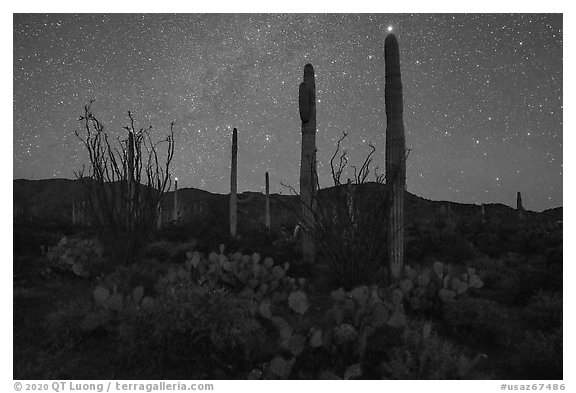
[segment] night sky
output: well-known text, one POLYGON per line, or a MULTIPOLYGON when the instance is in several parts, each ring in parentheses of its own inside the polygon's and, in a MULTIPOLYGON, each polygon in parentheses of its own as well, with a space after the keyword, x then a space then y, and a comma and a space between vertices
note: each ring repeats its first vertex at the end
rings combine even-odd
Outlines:
POLYGON ((411 149, 407 164, 407 187, 410 192, 428 199, 473 203, 503 203, 515 207, 516 193, 521 190, 524 208, 537 211, 562 205, 563 154, 563 20, 561 15, 365 14, 115 15, 15 15, 13 32, 14 112, 13 135, 13 178, 71 178, 87 161, 87 153, 73 132, 81 127, 77 120, 85 104, 94 99, 93 110, 111 134, 118 135, 127 123, 126 111, 132 111, 139 127, 153 126, 155 140, 166 135, 171 121, 175 122, 176 150, 173 167, 181 188, 194 187, 220 193, 229 193, 231 129, 239 128, 238 191, 264 191, 264 172, 270 172, 271 192, 290 193, 280 182, 298 187, 301 133, 298 105, 298 88, 305 64, 311 62, 316 70, 319 178, 322 187, 331 186, 329 160, 343 131, 350 133, 345 144, 352 164, 361 165, 371 142, 378 148, 373 163, 383 170, 385 145, 384 40, 389 30, 398 36, 404 94, 404 117, 407 147, 411 149))

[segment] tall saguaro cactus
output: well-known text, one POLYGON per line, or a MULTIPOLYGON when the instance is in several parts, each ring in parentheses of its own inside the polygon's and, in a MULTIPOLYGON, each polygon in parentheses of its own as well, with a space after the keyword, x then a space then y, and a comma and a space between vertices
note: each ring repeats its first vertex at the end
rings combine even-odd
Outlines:
POLYGON ((314 214, 317 183, 316 160, 316 103, 315 80, 314 70, 312 64, 306 64, 304 68, 303 82, 299 85, 299 109, 302 126, 302 141, 300 175, 300 196, 302 204, 302 224, 306 230, 303 231, 302 244, 303 260, 306 262, 313 262, 315 258, 315 246, 312 238, 312 234, 314 226, 314 214))
POLYGON ((270 211, 269 187, 269 176, 268 172, 266 172, 265 177, 265 226, 268 230, 271 228, 270 211))
POLYGON ((231 167, 230 188, 229 208, 230 228, 230 233, 231 237, 236 237, 237 231, 237 154, 238 150, 237 143, 237 129, 234 127, 232 137, 231 167))
POLYGON ((406 157, 405 136, 403 118, 403 100, 398 41, 394 34, 389 34, 385 41, 385 98, 387 122, 386 137, 386 182, 391 194, 388 213, 387 234, 388 260, 392 279, 397 279, 402 271, 404 254, 404 195, 406 183, 406 168, 405 163, 406 157))

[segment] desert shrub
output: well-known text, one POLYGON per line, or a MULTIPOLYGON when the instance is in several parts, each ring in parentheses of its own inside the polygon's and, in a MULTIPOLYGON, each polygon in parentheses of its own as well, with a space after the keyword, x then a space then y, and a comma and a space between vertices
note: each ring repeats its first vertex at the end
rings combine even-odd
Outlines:
POLYGON ((63 236, 68 236, 72 235, 77 231, 72 226, 60 223, 23 221, 19 220, 14 222, 13 229, 13 249, 14 255, 32 255, 39 256, 43 254, 43 249, 46 250, 50 247, 56 245, 63 236))
POLYGON ((80 325, 87 314, 91 311, 93 304, 91 299, 81 298, 75 298, 65 302, 61 302, 57 305, 56 310, 48 314, 45 323, 45 330, 49 338, 50 345, 54 349, 71 348, 82 339, 83 333, 80 325))
POLYGON ((508 305, 523 307, 528 303, 529 299, 540 291, 553 292, 562 291, 562 278, 561 269, 554 269, 553 266, 562 266, 558 265, 549 266, 546 259, 543 255, 525 256, 508 252, 497 259, 487 258, 478 258, 472 262, 481 273, 486 285, 481 296, 508 305))
MULTIPOLYGON (((394 368, 401 362, 413 362, 408 359, 395 356, 406 352, 416 354, 430 344, 423 344, 430 336, 432 328, 429 322, 415 320, 405 312, 405 307, 422 288, 430 288, 430 298, 439 303, 458 304, 468 281, 455 282, 456 274, 448 272, 448 268, 441 264, 436 264, 434 273, 439 281, 453 281, 445 289, 442 285, 438 290, 434 278, 408 273, 402 284, 393 284, 385 288, 359 286, 348 292, 341 288, 331 293, 331 306, 322 318, 313 319, 305 313, 309 306, 299 309, 291 304, 290 300, 296 293, 290 294, 289 305, 297 314, 282 314, 282 318, 276 315, 278 307, 266 308, 264 316, 272 321, 279 331, 279 346, 282 351, 272 362, 255 371, 263 378, 320 378, 341 379, 397 377, 400 370, 411 375, 419 373, 433 378, 432 363, 438 359, 433 358, 415 371, 409 366, 394 368), (456 285, 453 296, 447 295, 445 291, 453 291, 451 285, 456 285)), ((444 368, 439 371, 445 378, 470 377, 469 372, 475 364, 447 343, 444 348, 444 368)), ((477 286, 478 277, 471 279, 472 287, 477 286)), ((432 345, 429 355, 433 357, 436 348, 432 345)), ((306 296, 301 294, 302 301, 306 302, 306 296)), ((471 278, 475 274, 469 270, 471 278)))
POLYGON ((190 230, 192 225, 188 224, 181 225, 177 225, 173 223, 169 223, 167 224, 163 224, 160 230, 157 230, 154 234, 154 239, 160 242, 164 241, 169 242, 184 242, 188 240, 191 235, 190 230))
MULTIPOLYGON (((274 244, 279 238, 279 234, 272 230, 268 230, 263 226, 261 227, 252 227, 247 230, 239 232, 242 234, 237 238, 232 239, 227 243, 229 248, 245 254, 251 254, 257 252, 263 255, 274 255, 277 260, 295 260, 295 253, 286 255, 286 249, 290 247, 279 248, 278 243, 274 244)), ((239 231, 243 228, 240 224, 239 231)))
POLYGON ((220 377, 234 377, 247 372, 250 365, 270 357, 273 348, 266 344, 270 341, 267 332, 255 316, 258 310, 255 300, 239 297, 224 289, 198 285, 187 270, 169 271, 163 275, 153 272, 156 282, 151 290, 145 282, 153 277, 146 272, 127 266, 117 268, 116 272, 104 278, 94 290, 93 299, 83 300, 74 299, 59 305, 57 311, 49 315, 47 326, 54 347, 71 347, 87 338, 102 339, 116 343, 117 350, 112 360, 129 368, 144 370, 168 369, 183 375, 209 376, 216 369, 223 373, 220 377), (192 364, 200 365, 200 370, 191 369, 192 364))
POLYGON ((56 245, 48 248, 46 255, 52 270, 70 272, 70 273, 82 278, 94 277, 111 269, 110 261, 103 257, 103 248, 97 240, 91 239, 85 239, 78 237, 62 237, 56 245))
POLYGON ((408 260, 440 259, 448 263, 457 264, 463 264, 477 257, 478 253, 472 242, 461 236, 460 234, 450 230, 443 230, 439 231, 432 228, 421 228, 415 230, 410 242, 406 244, 406 255, 408 260))
POLYGON ((170 257, 170 249, 169 251, 170 243, 165 240, 160 240, 162 241, 157 241, 149 244, 146 248, 145 252, 144 257, 157 259, 159 261, 167 261, 170 257))
POLYGON ((546 333, 539 331, 527 331, 523 332, 522 336, 510 350, 510 358, 507 363, 510 369, 511 378, 518 379, 549 380, 547 379, 563 380, 563 340, 562 329, 560 326, 556 331, 546 333))
POLYGON ((528 300, 532 296, 536 294, 540 291, 556 292, 562 290, 563 281, 561 265, 554 266, 560 266, 560 270, 549 266, 544 255, 535 255, 525 257, 521 259, 522 263, 517 269, 518 280, 521 285, 520 292, 524 299, 528 300))
POLYGON ((149 373, 153 370, 170 370, 173 376, 189 375, 221 378, 242 377, 271 379, 304 378, 392 378, 405 374, 432 378, 435 374, 447 378, 466 377, 473 364, 455 348, 442 344, 437 351, 443 367, 434 374, 430 367, 437 345, 424 343, 431 338, 432 326, 428 321, 417 321, 404 311, 423 288, 431 300, 438 304, 459 302, 464 299, 467 288, 480 286, 479 279, 473 269, 463 273, 438 262, 429 270, 419 272, 407 266, 404 280, 384 288, 360 286, 346 292, 342 287, 330 294, 327 313, 320 313, 316 298, 313 303, 305 292, 306 280, 287 277, 288 265, 279 266, 269 257, 262 259, 259 254, 248 255, 240 253, 226 254, 223 244, 218 253, 214 252, 205 257, 198 251, 190 251, 184 264, 167 266, 167 271, 158 266, 143 264, 118 267, 115 272, 99 280, 90 301, 74 300, 59 307, 49 320, 54 344, 60 347, 77 343, 88 337, 114 343, 117 349, 112 361, 149 373), (414 360, 412 355, 424 349, 425 357, 414 360))
POLYGON ((521 331, 522 325, 518 312, 514 309, 489 300, 469 297, 463 299, 456 303, 445 303, 443 316, 447 327, 454 334, 462 338, 467 337, 475 342, 482 345, 502 347, 509 347, 513 341, 517 339, 519 332, 521 331))
POLYGON ((412 333, 408 335, 407 342, 402 346, 392 349, 385 360, 381 362, 382 378, 387 379, 408 379, 412 380, 433 379, 477 379, 481 378, 475 370, 482 358, 480 354, 472 358, 466 355, 464 351, 453 344, 435 335, 424 339, 412 333))
POLYGON ((562 326, 563 312, 563 301, 561 293, 556 293, 540 292, 531 298, 529 303, 523 311, 523 316, 529 325, 535 329, 547 331, 554 331, 558 329, 562 326))
POLYGON ((182 282, 171 286, 155 298, 154 306, 142 313, 137 314, 125 323, 122 334, 125 345, 123 352, 126 357, 152 355, 160 357, 169 364, 198 359, 208 363, 203 367, 221 368, 221 364, 230 364, 233 368, 224 371, 237 372, 249 367, 252 362, 260 360, 269 350, 266 344, 266 333, 261 325, 253 316, 251 301, 235 297, 223 290, 210 291, 189 283, 182 282))
POLYGON ((507 305, 514 305, 523 300, 520 291, 521 284, 515 268, 510 266, 509 261, 517 257, 509 254, 508 256, 501 258, 493 258, 489 257, 477 258, 471 262, 482 276, 485 285, 482 292, 481 297, 507 305))
MULTIPOLYGON (((511 240, 511 244, 514 251, 524 255, 544 254, 547 248, 558 245, 558 237, 551 233, 546 226, 538 222, 528 221, 518 228, 515 232, 511 240)), ((560 238, 560 245, 561 243, 561 236, 560 238)))
POLYGON ((563 262, 563 248, 561 244, 560 246, 556 247, 549 248, 546 252, 546 260, 548 265, 551 266, 559 265, 561 269, 561 266, 563 262))
POLYGON ((119 266, 111 273, 102 278, 97 279, 97 284, 110 289, 112 291, 116 286, 116 290, 122 293, 127 294, 131 293, 136 287, 141 286, 145 289, 147 293, 154 293, 158 281, 162 274, 165 273, 165 269, 153 260, 144 260, 143 262, 130 266, 119 266))
MULTIPOLYGON (((329 274, 335 286, 350 289, 359 285, 367 285, 386 282, 388 274, 387 264, 381 262, 387 259, 385 243, 381 240, 386 238, 386 218, 391 203, 392 189, 384 185, 385 175, 377 172, 378 168, 371 169, 373 154, 377 149, 372 145, 363 163, 358 167, 348 165, 347 150, 341 150, 342 143, 348 134, 343 133, 330 160, 333 187, 320 189, 316 168, 316 162, 301 163, 310 166, 310 179, 299 193, 292 187, 288 187, 298 198, 297 203, 291 206, 295 216, 300 218, 299 226, 302 238, 302 255, 305 263, 317 259, 329 267, 329 274), (341 182, 346 174, 352 177, 345 183, 341 182), (375 176, 372 182, 368 178, 371 173, 375 176)), ((402 175, 398 173, 388 174, 387 184, 393 183, 393 178, 402 175)))
POLYGON ((313 218, 310 224, 301 223, 302 236, 310 236, 317 248, 318 262, 325 264, 329 268, 328 272, 334 287, 343 287, 347 289, 351 289, 359 285, 367 285, 386 282, 387 276, 386 264, 382 263, 386 258, 386 249, 383 240, 386 236, 385 217, 391 194, 384 185, 378 182, 370 183, 357 180, 352 185, 341 185, 337 181, 335 187, 325 190, 320 190, 314 198, 315 210, 310 210, 313 218))

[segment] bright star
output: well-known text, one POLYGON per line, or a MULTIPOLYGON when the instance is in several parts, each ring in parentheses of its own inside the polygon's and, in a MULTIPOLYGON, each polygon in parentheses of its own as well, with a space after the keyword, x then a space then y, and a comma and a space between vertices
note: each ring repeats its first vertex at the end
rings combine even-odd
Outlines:
POLYGON ((392 26, 388 26, 387 31, 390 32, 394 29, 393 28, 392 26))

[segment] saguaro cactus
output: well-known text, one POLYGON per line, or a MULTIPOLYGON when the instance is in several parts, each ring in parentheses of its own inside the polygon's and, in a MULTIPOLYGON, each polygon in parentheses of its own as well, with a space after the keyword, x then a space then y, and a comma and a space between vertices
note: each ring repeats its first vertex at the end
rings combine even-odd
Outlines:
POLYGON ((350 178, 347 179, 346 198, 346 203, 348 212, 348 216, 352 225, 350 226, 355 227, 356 222, 355 224, 354 200, 354 193, 352 185, 352 182, 350 178))
POLYGON ((86 224, 85 219, 85 201, 81 201, 77 204, 75 200, 73 200, 72 211, 72 223, 75 224, 84 225, 86 224))
POLYGON ((265 174, 265 227, 269 230, 271 226, 270 213, 270 209, 269 188, 269 175, 267 171, 265 174))
POLYGON ((302 204, 302 222, 304 229, 302 239, 302 246, 303 260, 306 262, 313 262, 315 257, 315 247, 312 235, 314 228, 314 215, 317 184, 316 159, 316 147, 315 143, 316 135, 316 105, 315 78, 313 66, 307 63, 304 68, 303 82, 299 86, 299 109, 302 126, 302 141, 300 175, 300 196, 302 204))
POLYGON ((173 222, 178 223, 179 219, 179 215, 178 196, 178 180, 179 179, 175 178, 175 182, 174 201, 173 218, 173 222))
POLYGON ((127 172, 128 180, 127 178, 128 193, 128 210, 129 214, 127 216, 130 221, 130 227, 132 224, 135 220, 136 211, 135 210, 136 187, 135 176, 135 151, 134 153, 135 145, 134 134, 132 130, 128 130, 127 160, 127 172))
POLYGON ((234 127, 232 137, 231 167, 230 188, 229 207, 230 229, 230 233, 231 237, 236 237, 237 231, 237 154, 238 150, 237 143, 237 129, 234 127))
POLYGON ((387 186, 391 195, 388 211, 387 234, 388 260, 391 277, 395 279, 399 277, 403 267, 404 247, 404 196, 406 181, 406 168, 405 163, 406 157, 405 136, 403 120, 403 100, 398 42, 394 34, 389 34, 385 41, 385 100, 387 121, 386 138, 386 160, 385 164, 387 186))
POLYGON ((157 230, 160 230, 162 227, 162 217, 163 209, 162 202, 161 199, 158 203, 157 212, 157 230))
POLYGON ((521 192, 517 192, 517 210, 518 218, 521 220, 523 220, 524 216, 524 207, 523 209, 522 201, 521 192))

